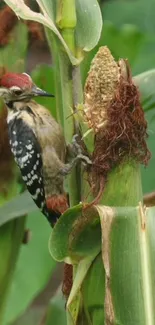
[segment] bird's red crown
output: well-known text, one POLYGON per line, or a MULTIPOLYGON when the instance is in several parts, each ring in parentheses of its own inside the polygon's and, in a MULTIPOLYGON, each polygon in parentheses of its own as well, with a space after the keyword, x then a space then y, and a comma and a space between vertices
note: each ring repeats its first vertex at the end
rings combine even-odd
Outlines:
POLYGON ((0 84, 1 87, 10 88, 14 86, 16 86, 22 89, 31 89, 33 83, 31 78, 28 74, 24 73, 6 73, 1 77, 0 84))

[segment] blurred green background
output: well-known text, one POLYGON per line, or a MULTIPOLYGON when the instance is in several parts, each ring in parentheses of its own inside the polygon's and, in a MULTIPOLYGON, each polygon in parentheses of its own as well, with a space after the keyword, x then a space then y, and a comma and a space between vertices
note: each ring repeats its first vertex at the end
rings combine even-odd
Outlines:
MULTIPOLYGON (((64 306, 65 302, 63 298, 59 287, 62 280, 63 266, 57 265, 51 258, 48 252, 47 242, 51 231, 46 221, 39 212, 36 210, 28 216, 26 227, 30 229, 32 237, 28 244, 22 246, 16 268, 9 294, 5 316, 4 325, 10 324, 15 325, 23 324, 24 325, 38 324, 55 325, 65 324, 64 306)), ((100 41, 97 47, 87 55, 81 66, 82 78, 84 84, 91 61, 99 46, 103 45, 107 45, 111 51, 115 59, 124 58, 128 59, 132 69, 133 76, 136 76, 151 69, 155 69, 155 21, 154 17, 155 9, 155 0, 118 0, 110 1, 100 1, 103 18, 103 29, 100 41)), ((3 19, 0 19, 0 53, 0 65, 12 71, 25 71, 30 73, 35 83, 42 88, 54 92, 54 67, 42 28, 32 24, 27 25, 22 22, 15 21, 15 26, 10 33, 7 33, 3 19)), ((142 168, 143 193, 153 192, 155 188, 155 175, 154 171, 155 161, 155 90, 155 71, 153 70, 143 78, 137 77, 141 92, 141 98, 148 123, 148 145, 152 155, 148 168, 142 168)), ((0 221, 5 214, 9 220, 12 212, 12 205, 8 206, 8 210, 3 210, 3 203, 21 191, 15 174, 14 187, 10 191, 7 199, 4 200, 1 194, 1 202, 2 206, 0 213, 0 221)), ((55 104, 53 100, 40 98, 39 102, 51 109, 55 117, 55 104)), ((31 7, 37 10, 36 2, 32 0, 31 7)), ((16 202, 18 207, 18 198, 14 203, 16 214, 16 202)), ((1 11, 5 3, 0 3, 1 11)), ((25 203, 23 199, 23 212, 25 203)))

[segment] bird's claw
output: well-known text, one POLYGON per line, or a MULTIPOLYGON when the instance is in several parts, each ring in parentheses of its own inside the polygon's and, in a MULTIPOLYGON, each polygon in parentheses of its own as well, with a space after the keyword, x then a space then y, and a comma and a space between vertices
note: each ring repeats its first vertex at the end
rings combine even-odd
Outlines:
POLYGON ((92 161, 90 160, 88 156, 84 155, 82 153, 77 155, 77 159, 81 160, 84 164, 85 165, 92 165, 92 161))
POLYGON ((78 155, 82 153, 82 151, 81 147, 78 142, 79 135, 78 134, 74 134, 76 135, 73 135, 72 142, 71 141, 71 146, 72 150, 75 155, 78 155))
POLYGON ((85 165, 91 165, 92 163, 88 156, 84 155, 83 152, 83 151, 79 143, 78 142, 79 135, 77 134, 75 134, 72 139, 72 148, 77 157, 77 159, 82 161, 85 165))

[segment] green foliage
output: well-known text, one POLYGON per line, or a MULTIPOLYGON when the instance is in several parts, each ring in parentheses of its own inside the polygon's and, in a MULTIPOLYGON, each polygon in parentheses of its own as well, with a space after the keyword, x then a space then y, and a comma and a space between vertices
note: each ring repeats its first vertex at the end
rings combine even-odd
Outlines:
POLYGON ((154 148, 155 140, 155 131, 154 133, 155 127, 155 112, 154 110, 150 110, 150 111, 146 113, 146 118, 148 122, 148 146, 151 153, 151 159, 147 167, 142 167, 142 177, 143 189, 143 193, 148 193, 154 191, 155 187, 155 176, 154 172, 155 160, 155 146, 154 148))
POLYGON ((56 263, 52 260, 48 251, 47 246, 47 238, 49 237, 51 230, 46 220, 41 213, 37 212, 29 215, 26 227, 31 231, 32 237, 30 241, 27 245, 23 245, 21 249, 15 272, 12 283, 11 289, 7 303, 7 307, 5 315, 5 319, 4 324, 8 324, 14 320, 23 313, 33 299, 45 286, 55 268, 56 263))
MULTIPOLYGON (((119 35, 123 36, 120 40, 117 36, 114 43, 114 47, 112 44, 112 53, 116 54, 116 58, 123 57, 127 57, 132 67, 133 74, 137 74, 146 70, 154 67, 155 63, 155 59, 153 53, 155 49, 155 38, 154 31, 155 25, 153 15, 155 9, 155 5, 154 0, 150 0, 148 3, 144 0, 138 0, 136 1, 126 1, 128 2, 120 1, 108 1, 104 7, 103 5, 103 12, 105 21, 105 25, 110 22, 112 23, 117 30, 119 35), (132 37, 130 36, 130 42, 125 44, 125 49, 124 46, 124 38, 128 37, 128 29, 132 31, 132 37), (137 38, 137 43, 135 47, 135 38, 139 33, 139 41, 137 38), (118 39, 118 45, 116 43, 118 39), (133 56, 134 60, 131 60, 133 56), (124 53, 124 48, 125 50, 126 53, 124 53)), ((109 47, 108 37, 106 37, 107 44, 109 47)), ((103 41, 105 42, 105 38, 103 41)), ((104 32, 103 35, 104 38, 104 32)))
POLYGON ((106 20, 108 20, 113 21, 113 22, 117 27, 121 27, 123 23, 124 24, 128 24, 137 25, 139 29, 143 32, 148 32, 146 33, 154 34, 155 25, 154 16, 155 5, 154 0, 150 0, 147 4, 145 0, 128 1, 120 0, 114 1, 116 0, 111 0, 106 2, 106 4, 102 6, 102 11, 106 20), (116 14, 117 11, 117 16, 116 14))
POLYGON ((7 223, 1 227, 0 228, 0 262, 1 266, 0 271, 0 323, 2 324, 3 322, 4 314, 8 292, 12 278, 19 252, 20 247, 23 235, 23 233, 25 222, 25 217, 21 218, 19 219, 21 220, 16 219, 7 223))
POLYGON ((82 286, 82 293, 84 304, 84 313, 85 313, 88 324, 90 323, 95 324, 103 324, 104 320, 104 302, 103 304, 104 299, 105 291, 104 293, 105 283, 105 273, 104 268, 101 257, 100 253, 94 260, 86 276, 82 286), (102 282, 102 286, 101 288, 101 284, 102 282))
POLYGON ((69 209, 61 216, 53 230, 50 238, 49 245, 50 252, 54 259, 58 261, 67 261, 65 262, 71 261, 76 263, 85 257, 92 255, 100 250, 100 230, 99 223, 96 216, 94 211, 88 213, 84 216, 82 216, 82 209, 81 205, 79 205, 69 209), (58 235, 61 233, 61 236, 58 235), (82 239, 85 238, 85 241, 82 239))
POLYGON ((77 25, 75 31, 75 35, 76 45, 78 49, 88 52, 92 50, 96 45, 99 41, 102 29, 102 16, 100 11, 99 6, 96 0, 78 0, 76 1, 77 21, 77 25))
MULTIPOLYGON (((0 209, 0 226, 16 218, 19 218, 33 211, 38 210, 32 199, 27 191, 24 192, 24 193, 17 195, 12 199, 10 201, 8 197, 8 202, 3 205, 2 206, 0 209)), ((14 192, 14 196, 16 193, 17 192, 14 192)), ((16 188, 17 190, 17 185, 16 188)))
POLYGON ((145 319, 145 312, 143 306, 142 291, 143 281, 142 270, 140 267, 140 247, 139 242, 136 241, 138 229, 138 216, 136 219, 136 211, 134 211, 132 217, 130 214, 130 218, 125 219, 117 218, 113 224, 113 228, 110 235, 111 247, 111 254, 110 259, 115 260, 111 269, 111 283, 113 300, 115 308, 116 314, 116 318, 124 324, 143 324, 143 320, 145 319), (130 315, 126 312, 126 308, 130 311, 130 315), (121 273, 120 277, 116 276, 121 273), (130 297, 132 292, 132 298, 130 297))
POLYGON ((24 314, 24 315, 19 318, 15 323, 12 324, 17 325, 33 325, 35 324, 40 325, 43 321, 45 325, 67 325, 66 321, 65 302, 65 298, 63 295, 60 287, 55 293, 54 295, 49 302, 48 307, 47 306, 46 310, 44 305, 40 306, 42 305, 37 306, 33 304, 30 309, 29 307, 24 314))
POLYGON ((106 319, 112 318, 117 324, 154 324, 154 295, 152 290, 154 279, 154 261, 151 256, 152 252, 154 251, 152 237, 154 214, 154 208, 148 208, 146 212, 141 203, 136 208, 130 207, 127 209, 116 208, 112 211, 103 211, 110 208, 108 207, 101 207, 99 210, 101 222, 102 234, 102 257, 105 269, 106 283, 106 298, 105 305, 106 319), (109 292, 112 299, 109 300, 109 292))
POLYGON ((139 87, 141 95, 142 104, 144 109, 146 118, 148 123, 148 141, 147 139, 149 149, 152 155, 151 159, 148 166, 146 167, 141 167, 142 173, 143 194, 144 193, 150 192, 154 191, 155 177, 154 171, 155 161, 155 150, 154 146, 155 140, 155 131, 154 133, 155 127, 155 94, 154 90, 155 74, 155 70, 151 70, 137 76, 134 78, 136 83, 139 87))
POLYGON ((9 70, 7 71, 16 72, 23 72, 23 71, 25 64, 25 57, 27 49, 28 42, 27 35, 27 27, 22 23, 20 23, 15 26, 11 39, 9 43, 6 47, 0 49, 0 66, 4 66, 9 70))
MULTIPOLYGON (((39 66, 38 66, 32 71, 31 76, 34 82, 38 87, 42 89, 46 89, 46 91, 55 95, 55 85, 54 78, 55 68, 51 66, 45 65, 47 64, 43 64, 39 66)), ((38 97, 36 100, 38 103, 44 106, 50 110, 52 115, 52 116, 56 118, 56 100, 55 98, 43 97, 45 98, 38 97)))
POLYGON ((47 314, 46 318, 45 325, 67 325, 66 319, 65 306, 65 300, 63 296, 62 297, 61 287, 56 293, 54 297, 51 300, 49 304, 48 311, 47 309, 47 314))

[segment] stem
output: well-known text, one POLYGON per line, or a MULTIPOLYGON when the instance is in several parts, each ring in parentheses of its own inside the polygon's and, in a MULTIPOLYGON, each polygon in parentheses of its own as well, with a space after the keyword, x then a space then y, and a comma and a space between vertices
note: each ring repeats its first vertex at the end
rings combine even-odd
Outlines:
POLYGON ((143 228, 145 222, 146 216, 145 211, 141 203, 140 202, 139 209, 139 235, 140 243, 141 263, 141 272, 142 274, 141 279, 142 277, 143 293, 145 298, 144 301, 145 321, 147 325, 153 325, 155 317, 154 312, 153 289, 152 291, 153 287, 151 273, 151 264, 149 248, 148 238, 146 233, 143 228))
POLYGON ((81 74, 80 67, 78 66, 74 66, 72 70, 73 87, 73 95, 74 105, 75 109, 76 107, 79 103, 83 103, 83 91, 81 78, 81 74))
POLYGON ((64 40, 74 55, 75 55, 75 46, 74 33, 74 29, 68 28, 62 30, 62 35, 64 40))
MULTIPOLYGON (((63 126, 65 138, 67 143, 70 143, 72 139, 74 132, 75 128, 74 121, 71 115, 72 115, 74 105, 73 102, 73 91, 72 70, 72 66, 66 54, 62 52, 59 51, 58 56, 58 61, 61 84, 62 105, 63 106, 58 108, 58 115, 62 118, 61 122, 63 126)), ((69 191, 70 205, 72 206, 78 203, 79 201, 79 197, 77 184, 76 179, 77 181, 76 174, 76 170, 74 169, 70 175, 68 177, 68 185, 69 191)))
POLYGON ((137 206, 140 201, 142 202, 142 187, 141 180, 140 167, 136 162, 132 161, 128 161, 126 162, 121 164, 110 172, 107 184, 105 191, 102 198, 100 202, 100 204, 104 204, 104 205, 121 207, 122 206, 126 207, 133 206, 137 206))
POLYGON ((76 51, 75 44, 74 29, 75 29, 77 21, 76 18, 76 13, 75 0, 58 0, 57 11, 57 15, 56 20, 57 26, 61 29, 61 33, 63 37, 64 40, 68 46, 71 51, 73 51, 72 52, 74 56, 76 51))
MULTIPOLYGON (((79 67, 73 67, 66 53, 65 53, 58 40, 47 30, 47 35, 54 59, 56 70, 55 76, 56 96, 57 118, 60 124, 63 126, 65 138, 67 143, 70 143, 72 140, 73 134, 78 132, 78 126, 75 121, 72 115, 78 103, 81 103, 83 98, 81 79, 79 67)), ((59 0, 58 2, 56 18, 56 22, 58 26, 61 30, 62 35, 69 48, 75 56, 76 51, 75 44, 75 39, 74 30, 76 26, 76 15, 75 0, 59 0)), ((80 186, 81 184, 79 176, 79 167, 76 167, 68 177, 68 189, 70 200, 70 205, 72 206, 76 204, 80 201, 80 186)))
MULTIPOLYGON (((81 80, 79 67, 73 67, 67 55, 63 50, 60 45, 60 44, 52 34, 47 30, 46 31, 47 36, 51 50, 55 66, 55 80, 56 98, 57 118, 58 122, 62 125, 64 132, 66 143, 71 143, 73 134, 78 132, 78 126, 75 121, 73 115, 74 110, 76 109, 76 105, 82 101, 83 96, 81 80)), ((68 189, 70 200, 70 205, 72 206, 80 202, 80 196, 79 167, 76 167, 68 177, 68 189)))

